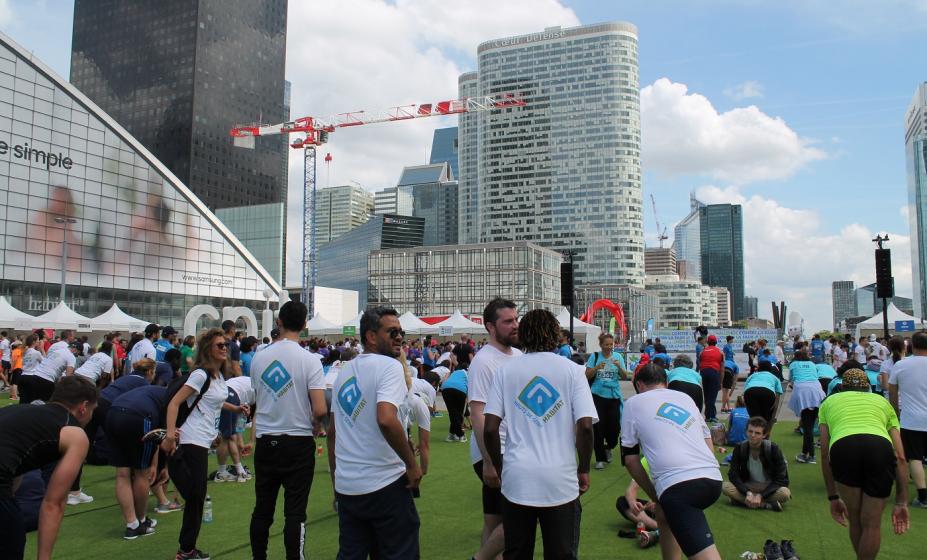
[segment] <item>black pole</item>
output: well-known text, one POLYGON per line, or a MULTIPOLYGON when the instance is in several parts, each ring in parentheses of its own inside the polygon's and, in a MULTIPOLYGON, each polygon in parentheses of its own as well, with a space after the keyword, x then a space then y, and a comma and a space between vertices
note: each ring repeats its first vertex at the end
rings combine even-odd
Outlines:
MULTIPOLYGON (((570 344, 574 345, 574 318, 575 296, 575 291, 571 285, 569 317, 570 344)), ((570 275, 571 279, 575 277, 574 272, 573 251, 568 251, 570 267, 570 275)))
POLYGON ((883 297, 882 300, 883 327, 883 336, 886 341, 889 337, 889 326, 887 313, 888 307, 888 299, 883 297))

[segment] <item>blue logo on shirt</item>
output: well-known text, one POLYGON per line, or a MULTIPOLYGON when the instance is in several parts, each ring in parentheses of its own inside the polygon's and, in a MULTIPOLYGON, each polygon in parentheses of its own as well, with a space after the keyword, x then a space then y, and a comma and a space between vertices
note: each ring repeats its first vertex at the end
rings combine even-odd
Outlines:
POLYGON ((680 426, 684 425, 691 415, 691 413, 680 407, 670 403, 664 403, 659 407, 657 414, 658 417, 664 418, 680 426))
POLYGON ((275 397, 279 397, 293 384, 292 377, 281 363, 275 360, 267 367, 261 376, 262 381, 271 391, 275 397))
POLYGON ((341 387, 338 394, 338 402, 342 409, 348 417, 352 417, 354 411, 360 402, 362 395, 355 376, 351 376, 341 387))
POLYGON ((544 416, 559 399, 559 392, 547 381, 543 377, 535 376, 524 388, 518 396, 518 400, 526 407, 538 417, 544 416))

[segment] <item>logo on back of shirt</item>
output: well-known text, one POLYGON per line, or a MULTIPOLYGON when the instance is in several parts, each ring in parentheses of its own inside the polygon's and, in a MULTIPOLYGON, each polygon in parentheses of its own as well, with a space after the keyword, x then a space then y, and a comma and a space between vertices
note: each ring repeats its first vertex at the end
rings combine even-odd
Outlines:
POLYGON ((352 376, 342 385, 338 393, 338 401, 339 405, 352 422, 356 419, 365 406, 366 402, 363 397, 357 382, 356 377, 352 376))
POLYGON ((672 403, 663 403, 658 409, 657 414, 657 418, 669 421, 685 429, 687 429, 694 421, 690 412, 672 403))
POLYGON ((275 401, 284 395, 294 384, 292 377, 281 363, 275 360, 269 365, 261 375, 261 379, 264 384, 270 391, 275 401))
POLYGON ((524 413, 534 420, 539 426, 541 422, 547 423, 563 406, 563 402, 558 391, 543 377, 535 376, 523 389, 517 397, 516 406, 524 413))

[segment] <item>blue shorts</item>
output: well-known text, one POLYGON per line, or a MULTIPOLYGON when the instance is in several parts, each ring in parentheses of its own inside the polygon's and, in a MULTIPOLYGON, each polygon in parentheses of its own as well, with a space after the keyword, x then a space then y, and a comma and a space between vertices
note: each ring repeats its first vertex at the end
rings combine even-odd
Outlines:
MULTIPOLYGON (((232 438, 235 433, 238 422, 239 414, 222 409, 220 413, 219 424, 219 431, 223 438, 228 439, 232 438)), ((233 389, 229 388, 226 402, 237 406, 240 405, 240 399, 238 395, 233 389)))

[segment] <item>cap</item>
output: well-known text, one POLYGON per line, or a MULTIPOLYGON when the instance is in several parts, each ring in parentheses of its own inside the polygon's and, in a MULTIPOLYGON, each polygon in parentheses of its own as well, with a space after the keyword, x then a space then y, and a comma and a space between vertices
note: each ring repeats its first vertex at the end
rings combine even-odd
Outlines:
POLYGON ((877 338, 875 334, 870 334, 868 338, 868 339, 870 342, 874 342, 878 339, 877 338))
POLYGON ((707 337, 707 341, 710 345, 710 343, 717 343, 717 337, 714 335, 710 335, 707 337))
POLYGON ((146 337, 156 333, 161 330, 160 326, 156 324, 153 323, 146 326, 144 333, 146 337))
POLYGON ((863 370, 854 368, 843 373, 842 380, 842 385, 847 388, 869 388, 870 386, 869 380, 867 375, 863 370))
POLYGON ((162 336, 167 336, 175 334, 177 334, 177 331, 171 326, 166 326, 161 329, 162 336))

